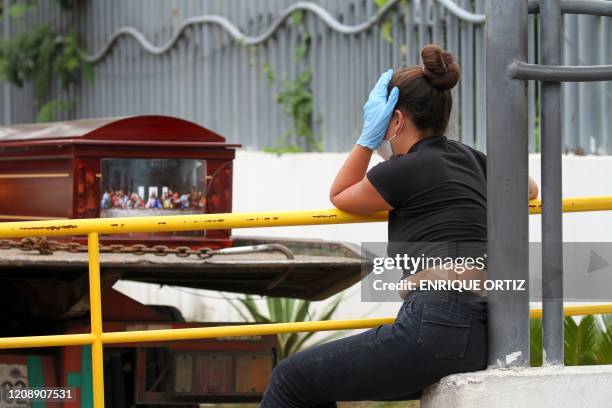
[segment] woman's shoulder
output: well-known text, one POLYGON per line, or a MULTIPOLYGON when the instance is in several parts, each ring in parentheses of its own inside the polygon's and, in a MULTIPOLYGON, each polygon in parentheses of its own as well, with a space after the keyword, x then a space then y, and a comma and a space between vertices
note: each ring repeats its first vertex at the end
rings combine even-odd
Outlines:
POLYGON ((467 144, 455 139, 448 139, 448 144, 449 144, 458 148, 469 151, 476 152, 483 154, 485 154, 484 153, 467 144))
POLYGON ((456 140, 449 140, 449 144, 455 148, 455 149, 468 157, 473 160, 475 159, 482 168, 486 169, 486 164, 487 158, 485 153, 475 148, 460 141, 456 140))

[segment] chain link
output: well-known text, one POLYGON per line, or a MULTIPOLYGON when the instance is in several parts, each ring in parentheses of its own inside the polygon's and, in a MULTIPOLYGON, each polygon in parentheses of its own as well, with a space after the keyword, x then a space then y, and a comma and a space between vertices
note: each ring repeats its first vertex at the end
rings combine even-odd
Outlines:
MULTIPOLYGON (((140 255, 151 254, 158 256, 165 256, 172 254, 182 258, 194 255, 201 259, 206 259, 211 257, 212 248, 206 248, 192 249, 186 246, 179 246, 175 248, 170 248, 165 245, 156 245, 151 247, 141 244, 128 245, 118 244, 100 245, 100 253, 114 253, 140 255)), ((74 253, 83 253, 88 251, 87 245, 80 244, 76 242, 62 242, 49 240, 45 237, 28 237, 19 241, 15 240, 0 240, 0 249, 9 249, 16 248, 25 251, 37 251, 41 254, 46 255, 50 255, 57 251, 64 251, 74 253)))

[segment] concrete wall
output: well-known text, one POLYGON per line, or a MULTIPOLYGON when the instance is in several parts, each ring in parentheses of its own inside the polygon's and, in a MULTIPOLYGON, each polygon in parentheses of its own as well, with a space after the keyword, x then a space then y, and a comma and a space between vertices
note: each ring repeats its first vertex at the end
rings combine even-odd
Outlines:
POLYGON ((450 375, 426 388, 420 402, 420 408, 468 408, 477 407, 500 408, 543 408, 610 407, 610 385, 612 381, 612 365, 603 365, 599 366, 543 367, 524 369, 498 369, 450 375))
MULTIPOLYGON (((240 151, 237 155, 234 168, 234 212, 301 210, 332 207, 328 197, 329 188, 346 155, 338 153, 313 153, 277 155, 262 152, 240 151)), ((144 303, 173 304, 180 308, 189 320, 239 320, 216 292, 171 288, 127 282, 120 282, 115 287, 144 303)), ((612 156, 565 156, 563 163, 563 191, 565 197, 607 195, 612 195, 612 156)), ((297 227, 284 227, 234 230, 234 234, 286 237, 306 237, 348 241, 359 243, 365 241, 387 241, 386 223, 357 224, 297 227)), ((564 241, 612 241, 612 217, 610 212, 564 214, 564 241)), ((360 303, 360 285, 355 285, 344 293, 345 300, 337 313, 336 318, 353 318, 369 316, 394 316, 399 305, 395 303, 360 303)), ((540 238, 540 216, 530 216, 530 239, 537 242, 540 238)), ((530 174, 540 183, 540 155, 531 155, 530 160, 530 174)), ((377 156, 372 165, 379 161, 377 156)))

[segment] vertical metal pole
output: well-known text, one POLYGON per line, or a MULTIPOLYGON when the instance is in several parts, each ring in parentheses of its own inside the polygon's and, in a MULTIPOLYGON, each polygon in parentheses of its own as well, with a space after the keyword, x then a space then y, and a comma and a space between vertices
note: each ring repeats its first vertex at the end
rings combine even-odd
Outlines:
MULTIPOLYGON (((581 147, 579 138, 580 130, 578 122, 579 120, 579 83, 569 82, 562 84, 563 108, 563 124, 562 128, 564 135, 563 139, 565 147, 569 152, 575 153, 579 152, 581 147)), ((579 65, 578 52, 578 15, 573 15, 565 14, 563 31, 567 39, 563 42, 564 50, 563 65, 579 65)))
MULTIPOLYGON (((599 146, 600 142, 600 130, 596 112, 601 110, 600 102, 597 97, 597 83, 582 82, 578 84, 578 134, 581 151, 582 154, 600 154, 599 146)), ((597 56, 597 45, 599 40, 596 29, 599 17, 587 15, 578 15, 578 38, 574 40, 576 44, 574 49, 578 54, 578 65, 594 65, 599 64, 597 56)), ((600 111, 605 115, 606 111, 600 111)))
POLYGON ((508 279, 525 280, 526 291, 489 291, 489 318, 488 322, 489 344, 489 368, 529 365, 528 222, 528 139, 527 116, 527 82, 510 79, 508 72, 508 65, 515 61, 526 61, 527 54, 528 16, 527 1, 488 0, 486 11, 486 42, 485 55, 487 67, 486 90, 487 153, 488 269, 488 279, 508 279))
MULTIPOLYGON (((541 82, 541 155, 542 177, 542 291, 543 313, 543 364, 548 365, 563 365, 563 294, 562 213, 562 144, 561 121, 561 84, 557 82, 541 82)), ((560 0, 540 0, 540 15, 541 63, 545 65, 561 65, 561 21, 560 0)))
POLYGON ((104 408, 103 358, 103 345, 101 340, 102 328, 101 295, 99 252, 99 233, 88 233, 88 240, 89 274, 90 300, 90 309, 91 329, 94 339, 92 346, 92 362, 93 384, 93 392, 94 408, 104 408))
MULTIPOLYGON (((11 124, 11 85, 9 81, 5 79, 4 88, 4 126, 11 124)), ((4 41, 8 41, 10 37, 10 16, 8 12, 11 5, 11 0, 4 0, 3 5, 4 12, 3 15, 3 37, 4 41)))

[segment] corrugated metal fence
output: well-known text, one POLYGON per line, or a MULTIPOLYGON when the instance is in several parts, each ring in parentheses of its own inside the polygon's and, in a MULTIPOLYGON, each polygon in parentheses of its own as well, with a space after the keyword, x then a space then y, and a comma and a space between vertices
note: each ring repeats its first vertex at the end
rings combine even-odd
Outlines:
MULTIPOLYGON (((19 32, 36 21, 51 20, 65 26, 75 25, 90 55, 102 50, 113 34, 122 27, 131 27, 129 31, 156 46, 174 43, 167 51, 157 49, 147 50, 132 36, 120 36, 94 65, 95 82, 70 90, 68 97, 76 102, 75 110, 64 115, 64 119, 142 114, 162 114, 178 116, 202 124, 247 147, 257 149, 276 146, 291 127, 291 120, 275 99, 286 79, 292 80, 310 66, 314 133, 322 139, 324 151, 344 151, 350 149, 360 132, 362 121, 362 106, 372 85, 384 69, 419 63, 419 48, 430 42, 438 43, 457 55, 462 71, 462 80, 454 91, 456 105, 448 135, 485 150, 484 64, 484 22, 484 0, 389 0, 390 11, 366 28, 348 35, 311 9, 301 11, 301 18, 287 18, 268 38, 253 46, 233 39, 233 32, 210 20, 194 18, 205 15, 223 16, 245 35, 255 36, 264 33, 288 7, 296 7, 296 2, 288 0, 91 0, 78 2, 74 12, 61 15, 53 2, 43 1, 35 12, 10 27, 11 33, 19 32), (305 35, 310 38, 308 50, 301 61, 296 55, 302 53, 305 35), (174 35, 184 22, 190 23, 179 36, 174 35)), ((612 83, 564 83, 564 137, 566 150, 582 154, 612 154, 612 83)), ((566 15, 564 19, 564 65, 612 64, 612 18, 566 15)), ((321 6, 334 19, 345 26, 357 26, 380 12, 374 0, 318 0, 307 3, 321 6)), ((5 122, 18 123, 34 121, 36 111, 32 104, 32 88, 18 90, 12 87, 2 100, 5 122)), ((529 82, 531 151, 538 151, 537 86, 529 82)), ((537 17, 530 16, 529 36, 530 62, 537 62, 537 17)))

